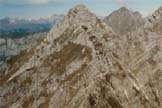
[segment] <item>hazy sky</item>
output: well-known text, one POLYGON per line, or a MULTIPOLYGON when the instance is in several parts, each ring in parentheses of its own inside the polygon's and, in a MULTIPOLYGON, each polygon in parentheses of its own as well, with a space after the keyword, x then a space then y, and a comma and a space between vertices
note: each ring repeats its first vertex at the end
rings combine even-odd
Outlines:
POLYGON ((5 17, 11 17, 30 18, 37 18, 47 16, 49 16, 53 14, 64 14, 71 8, 77 4, 82 3, 83 3, 93 12, 100 16, 105 16, 107 15, 114 10, 115 10, 122 6, 125 6, 135 11, 139 11, 145 16, 149 14, 159 7, 160 6, 162 6, 162 0, 0 0, 0 18, 5 17))

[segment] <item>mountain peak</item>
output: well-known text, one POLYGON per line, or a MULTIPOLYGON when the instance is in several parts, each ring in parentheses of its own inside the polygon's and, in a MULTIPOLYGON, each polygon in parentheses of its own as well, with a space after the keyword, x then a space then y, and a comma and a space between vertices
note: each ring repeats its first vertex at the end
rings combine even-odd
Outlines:
POLYGON ((83 4, 78 4, 73 8, 71 9, 83 10, 87 10, 87 7, 83 4))
POLYGON ((131 11, 129 9, 125 7, 122 7, 118 10, 121 11, 131 11))
POLYGON ((156 10, 155 11, 152 15, 153 18, 155 19, 159 19, 162 15, 162 7, 161 7, 156 10))
POLYGON ((151 16, 147 17, 147 24, 146 22, 145 27, 150 29, 152 31, 156 32, 160 34, 162 34, 162 30, 161 32, 162 26, 162 7, 160 7, 156 10, 155 11, 151 16))
POLYGON ((84 4, 79 4, 74 7, 75 8, 70 9, 67 15, 69 17, 75 18, 73 17, 77 16, 85 16, 85 14, 91 14, 91 13, 88 9, 84 4))
POLYGON ((70 9, 69 13, 75 13, 75 14, 79 12, 86 11, 88 11, 88 8, 83 4, 79 4, 77 5, 71 9, 70 9))
MULTIPOLYGON (((72 25, 71 26, 74 24, 74 26, 79 26, 84 25, 88 27, 89 25, 89 27, 93 24, 95 25, 97 19, 95 15, 89 11, 89 10, 86 6, 82 4, 79 4, 77 5, 73 8, 68 11, 67 16, 66 14, 62 22, 62 26, 59 26, 63 29, 66 29, 66 26, 72 25)), ((54 27, 51 31, 51 33, 57 32, 54 30, 54 27)))
POLYGON ((121 7, 121 8, 115 11, 105 18, 104 21, 110 26, 111 26, 114 31, 119 34, 123 35, 124 34, 128 34, 126 33, 131 32, 135 30, 144 25, 144 19, 143 19, 141 14, 140 13, 136 11, 137 12, 134 12, 130 10, 125 7, 121 7))

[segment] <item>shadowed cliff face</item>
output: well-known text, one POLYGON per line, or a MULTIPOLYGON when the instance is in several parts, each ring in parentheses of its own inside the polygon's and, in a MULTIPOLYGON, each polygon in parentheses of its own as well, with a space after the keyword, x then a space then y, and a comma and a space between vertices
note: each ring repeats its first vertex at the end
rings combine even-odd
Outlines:
POLYGON ((54 27, 47 36, 38 42, 38 44, 17 56, 18 60, 13 60, 9 61, 10 67, 4 72, 4 76, 0 80, 0 107, 8 108, 162 108, 162 87, 161 85, 162 81, 162 71, 161 67, 162 63, 162 44, 161 35, 148 29, 143 29, 139 31, 129 33, 126 35, 120 36, 113 32, 105 23, 101 21, 83 5, 78 5, 70 10, 64 18, 64 20, 54 27))
POLYGON ((104 21, 107 25, 108 23, 108 26, 112 27, 113 30, 117 33, 121 35, 127 34, 127 33, 135 31, 144 25, 144 21, 145 22, 143 18, 142 19, 142 15, 138 12, 133 12, 129 10, 125 7, 121 7, 121 8, 115 11, 105 18, 104 21))

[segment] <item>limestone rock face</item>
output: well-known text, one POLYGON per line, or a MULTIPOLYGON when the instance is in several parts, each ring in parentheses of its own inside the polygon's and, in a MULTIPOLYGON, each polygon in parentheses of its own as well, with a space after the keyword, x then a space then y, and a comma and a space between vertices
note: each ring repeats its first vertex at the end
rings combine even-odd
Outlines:
POLYGON ((0 38, 0 45, 6 44, 5 43, 5 39, 0 38))
POLYGON ((3 68, 7 60, 11 59, 9 58, 13 58, 17 55, 22 51, 28 48, 28 47, 32 47, 32 46, 36 45, 37 41, 40 40, 47 35, 46 31, 45 33, 37 33, 29 35, 26 37, 18 38, 12 39, 14 38, 0 38, 0 68, 1 72, 3 69, 1 68, 3 68), (4 62, 4 65, 3 64, 4 62))
POLYGON ((108 16, 104 19, 104 21, 107 25, 108 23, 108 26, 112 27, 113 30, 117 33, 121 35, 123 35, 129 32, 132 32, 138 29, 138 28, 143 26, 145 21, 144 20, 142 17, 142 15, 138 12, 133 12, 129 10, 125 7, 121 7, 121 8, 113 12, 108 16))
POLYGON ((51 30, 47 37, 41 40, 38 45, 36 45, 24 51, 14 59, 8 61, 9 68, 5 71, 3 76, 0 80, 0 107, 5 108, 79 108, 161 108, 162 106, 162 52, 162 36, 154 32, 150 31, 150 29, 143 29, 136 32, 132 32, 121 36, 113 32, 113 30, 100 20, 83 5, 78 5, 70 10, 62 22, 61 22, 51 30))
POLYGON ((148 27, 151 31, 156 32, 161 35, 162 35, 162 7, 161 7, 155 11, 151 16, 147 17, 147 23, 145 25, 147 29, 148 27))

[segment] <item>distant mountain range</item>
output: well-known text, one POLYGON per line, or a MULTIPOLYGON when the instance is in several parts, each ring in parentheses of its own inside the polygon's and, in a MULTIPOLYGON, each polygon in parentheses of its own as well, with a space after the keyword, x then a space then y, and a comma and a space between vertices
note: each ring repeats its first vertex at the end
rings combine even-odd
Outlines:
POLYGON ((0 36, 1 38, 5 37, 16 38, 23 37, 30 34, 40 32, 45 32, 50 30, 53 26, 54 25, 58 22, 63 18, 63 15, 54 15, 49 17, 43 18, 41 18, 37 20, 32 19, 28 20, 30 19, 25 19, 11 18, 7 17, 2 19, 0 19, 0 36))

